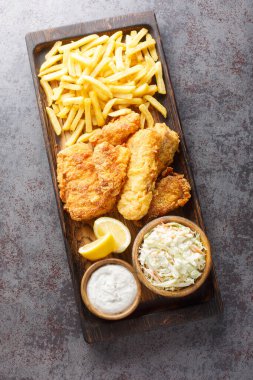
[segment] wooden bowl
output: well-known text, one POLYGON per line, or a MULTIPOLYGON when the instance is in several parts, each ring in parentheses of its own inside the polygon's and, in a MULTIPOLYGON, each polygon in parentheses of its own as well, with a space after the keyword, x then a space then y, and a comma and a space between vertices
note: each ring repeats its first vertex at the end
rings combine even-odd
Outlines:
POLYGON ((183 297, 187 296, 193 293, 202 286, 202 285, 206 280, 210 272, 212 265, 211 251, 210 244, 207 237, 201 228, 191 221, 185 218, 177 216, 163 216, 165 217, 158 218, 152 221, 142 228, 138 234, 135 240, 133 245, 132 256, 133 265, 135 269, 139 279, 145 286, 153 292, 162 296, 168 297, 172 298, 183 297), (206 249, 206 264, 203 272, 201 276, 197 279, 193 285, 188 286, 188 287, 173 291, 163 289, 159 289, 151 284, 146 277, 143 272, 141 268, 140 264, 138 260, 139 253, 139 249, 143 241, 145 235, 155 227, 162 223, 168 223, 173 222, 179 223, 188 227, 198 232, 200 236, 202 242, 206 249))
POLYGON ((137 307, 140 301, 141 295, 141 286, 137 276, 136 275, 132 266, 126 262, 120 259, 110 258, 111 259, 106 259, 98 261, 89 267, 83 276, 81 283, 81 293, 82 299, 84 303, 89 310, 91 312, 100 318, 111 320, 117 320, 122 319, 126 317, 132 313, 137 307), (86 292, 87 285, 92 273, 102 266, 109 264, 117 264, 122 266, 129 270, 135 278, 137 286, 137 292, 136 297, 134 301, 127 309, 120 313, 114 314, 108 314, 101 311, 95 308, 90 301, 87 295, 87 290, 86 292))

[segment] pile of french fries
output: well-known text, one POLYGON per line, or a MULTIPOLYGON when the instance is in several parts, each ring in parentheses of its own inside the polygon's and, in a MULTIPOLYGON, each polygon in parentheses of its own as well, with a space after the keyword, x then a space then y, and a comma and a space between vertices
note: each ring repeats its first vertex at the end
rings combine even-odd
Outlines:
POLYGON ((40 69, 39 76, 41 85, 46 95, 48 105, 46 111, 56 134, 59 135, 63 132, 70 132, 66 146, 70 146, 78 141, 88 141, 95 128, 101 127, 111 118, 125 115, 138 108, 141 114, 141 128, 152 127, 154 122, 150 108, 154 107, 166 118, 168 110, 153 96, 157 93, 165 94, 166 90, 162 74, 162 66, 157 54, 155 46, 156 42, 144 27, 138 32, 134 30, 124 36, 122 31, 118 31, 110 36, 105 35, 99 36, 95 34, 90 35, 73 42, 63 45, 61 41, 57 41, 45 56, 45 60, 40 69))

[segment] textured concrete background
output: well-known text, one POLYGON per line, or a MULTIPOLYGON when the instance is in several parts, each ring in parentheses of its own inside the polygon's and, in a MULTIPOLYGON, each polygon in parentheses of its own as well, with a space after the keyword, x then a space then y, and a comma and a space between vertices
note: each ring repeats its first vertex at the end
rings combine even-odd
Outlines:
POLYGON ((70 1, 0 0, 0 43, 1 175, 0 218, 1 230, 1 360, 0 379, 93 379, 132 380, 235 379, 250 380, 253 372, 252 241, 252 177, 253 161, 251 143, 253 116, 252 106, 253 98, 252 68, 253 46, 253 5, 251 0, 207 0, 184 1, 124 0, 70 1), (92 347, 85 344, 79 324, 44 145, 24 38, 27 32, 57 26, 150 9, 155 9, 172 78, 208 233, 214 248, 214 257, 225 306, 224 316, 219 320, 207 320, 173 328, 128 337, 92 347))

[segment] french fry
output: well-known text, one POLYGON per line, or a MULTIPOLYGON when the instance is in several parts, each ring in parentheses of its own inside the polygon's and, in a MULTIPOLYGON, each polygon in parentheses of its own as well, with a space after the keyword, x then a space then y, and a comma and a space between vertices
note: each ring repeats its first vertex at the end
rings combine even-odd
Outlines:
POLYGON ((77 41, 61 46, 58 49, 59 52, 62 53, 67 50, 72 50, 80 47, 89 43, 94 40, 98 38, 99 36, 95 34, 91 35, 84 37, 77 41))
POLYGON ((99 62, 103 55, 105 50, 105 46, 101 45, 97 46, 96 50, 92 58, 92 62, 90 67, 89 67, 91 70, 94 69, 99 62))
POLYGON ((82 104, 78 110, 78 111, 75 116, 75 117, 70 126, 70 131, 74 131, 76 129, 79 122, 84 112, 84 107, 82 104))
MULTIPOLYGON (((59 98, 56 102, 56 103, 60 103, 64 100, 70 97, 74 97, 75 96, 75 92, 73 91, 69 91, 69 92, 61 94, 59 98)), ((60 89, 64 90, 63 88, 60 89)))
POLYGON ((63 126, 63 130, 66 131, 68 131, 70 128, 71 124, 73 121, 77 112, 77 108, 76 106, 72 106, 72 109, 71 107, 69 114, 68 112, 68 116, 63 126))
POLYGON ((104 92, 98 91, 97 87, 93 86, 91 86, 93 91, 95 91, 97 95, 97 96, 101 102, 102 101, 107 102, 108 100, 108 96, 103 93, 104 92))
POLYGON ((143 84, 144 83, 148 83, 149 80, 154 76, 157 71, 157 66, 153 66, 142 78, 139 82, 138 85, 139 86, 143 84))
POLYGON ((78 62, 75 63, 75 68, 76 76, 79 77, 81 76, 82 72, 82 68, 80 63, 78 62))
POLYGON ((76 83, 76 79, 75 78, 68 75, 64 75, 61 77, 61 81, 67 82, 70 83, 76 83))
POLYGON ((84 52, 92 48, 93 47, 97 47, 95 46, 101 45, 108 41, 109 40, 109 36, 104 35, 92 41, 88 44, 82 49, 82 52, 84 52))
POLYGON ((45 92, 47 98, 47 102, 49 107, 52 105, 53 97, 53 90, 48 82, 42 79, 41 78, 40 83, 45 92))
POLYGON ((142 98, 137 98, 127 99, 123 99, 115 98, 115 103, 113 104, 117 104, 132 105, 139 105, 143 103, 143 102, 142 98))
POLYGON ((144 113, 141 113, 140 118, 140 129, 144 129, 145 127, 145 123, 146 119, 144 113))
POLYGON ((147 93, 147 95, 152 95, 153 96, 157 91, 157 85, 149 85, 148 88, 149 86, 147 93))
POLYGON ((47 60, 53 56, 58 52, 58 48, 62 45, 62 41, 57 41, 46 55, 45 54, 45 59, 47 60))
POLYGON ((90 98, 86 98, 84 102, 85 106, 85 120, 86 128, 86 132, 90 132, 92 131, 92 127, 91 112, 91 100, 90 98))
POLYGON ((97 128, 96 130, 91 132, 82 134, 78 139, 77 142, 88 142, 90 138, 94 133, 94 132, 96 133, 95 131, 99 130, 97 128))
POLYGON ((142 68, 134 77, 135 82, 137 82, 141 80, 147 73, 147 68, 143 66, 143 70, 142 68))
POLYGON ((101 110, 97 96, 95 91, 91 91, 89 94, 89 96, 90 96, 93 108, 97 122, 98 126, 103 126, 105 123, 103 115, 101 111, 101 110))
POLYGON ((81 51, 81 55, 85 57, 89 57, 93 56, 96 50, 96 47, 92 47, 94 48, 89 49, 84 52, 81 51))
POLYGON ((64 107, 58 112, 57 117, 62 118, 66 118, 70 110, 70 108, 66 106, 64 107))
POLYGON ((153 97, 149 95, 145 95, 144 98, 155 108, 166 118, 167 116, 167 111, 165 107, 156 99, 153 97))
POLYGON ((53 127, 56 134, 57 135, 59 136, 61 133, 61 126, 52 108, 48 107, 46 107, 46 110, 51 123, 53 127))
POLYGON ((67 68, 64 67, 64 68, 60 70, 43 76, 43 79, 46 81, 60 80, 63 75, 67 74, 67 68))
POLYGON ((116 100, 114 97, 113 99, 109 100, 106 104, 104 108, 102 113, 104 118, 105 120, 108 115, 110 111, 114 104, 115 104, 116 100))
POLYGON ((152 57, 148 54, 145 54, 145 60, 147 64, 148 67, 149 65, 149 68, 153 68, 151 67, 155 66, 155 62, 152 57))
POLYGON ((76 104, 83 104, 84 100, 85 99, 81 96, 77 97, 67 97, 62 100, 63 105, 67 105, 76 104))
POLYGON ((93 65, 92 64, 92 59, 88 58, 85 57, 80 54, 76 53, 71 53, 70 56, 73 60, 79 62, 84 65, 87 66, 93 65))
POLYGON ((149 87, 147 83, 145 83, 143 84, 134 90, 133 95, 136 97, 141 97, 145 95, 145 93, 146 95, 149 89, 149 87))
POLYGON ((108 114, 111 117, 117 117, 131 113, 133 111, 129 108, 122 108, 122 109, 112 112, 108 114))
POLYGON ((115 44, 115 48, 120 47, 122 47, 123 52, 125 49, 126 51, 126 44, 125 43, 116 41, 115 44))
POLYGON ((82 75, 77 82, 78 84, 82 84, 86 82, 91 84, 98 88, 101 91, 110 98, 114 97, 113 96, 111 92, 107 86, 102 83, 98 80, 90 76, 86 75, 82 75))
POLYGON ((161 94, 166 94, 166 90, 165 85, 163 78, 162 71, 162 66, 160 61, 158 61, 157 63, 156 61, 156 66, 157 70, 155 76, 156 74, 156 79, 158 91, 161 94))
POLYGON ((70 76, 76 77, 75 65, 75 61, 71 54, 70 53, 67 64, 68 72, 70 76))
POLYGON ((142 69, 142 67, 141 65, 138 65, 134 66, 121 72, 115 74, 106 78, 105 79, 105 83, 112 83, 122 79, 130 76, 136 73, 142 69))
POLYGON ((52 66, 57 62, 61 60, 63 56, 62 54, 58 54, 56 55, 51 57, 42 64, 40 68, 40 71, 42 71, 52 66))
POLYGON ((58 117, 57 113, 58 114, 60 110, 58 105, 54 104, 52 104, 52 108, 57 117, 58 117))
POLYGON ((63 59, 62 59, 64 67, 67 67, 69 58, 70 56, 70 50, 66 49, 63 53, 63 59))
POLYGON ((122 37, 123 33, 122 31, 118 31, 116 32, 110 36, 110 40, 114 40, 114 41, 118 39, 120 37, 122 37))
POLYGON ((150 112, 146 106, 147 105, 141 104, 139 107, 139 109, 144 116, 147 122, 148 128, 152 128, 154 125, 154 120, 151 113, 150 112))
MULTIPOLYGON (((155 46, 151 47, 153 46, 149 47, 149 50, 150 54, 154 61, 157 61, 158 59, 158 57, 155 46)), ((146 40, 148 41, 152 40, 152 36, 148 33, 146 36, 146 40)))
POLYGON ((122 47, 117 47, 115 50, 115 57, 116 63, 116 67, 118 71, 124 70, 124 66, 122 56, 122 51, 123 51, 122 47))
POLYGON ((55 102, 58 101, 58 100, 63 92, 64 89, 63 88, 59 86, 59 87, 54 88, 53 91, 53 96, 52 98, 55 102))
POLYGON ((82 133, 85 122, 85 120, 81 119, 78 124, 76 129, 68 140, 65 145, 68 147, 76 143, 77 140, 82 133))
POLYGON ((111 61, 108 65, 110 69, 111 69, 113 73, 117 73, 117 69, 113 61, 111 61))
MULTIPOLYGON (((131 44, 137 35, 137 31, 136 30, 132 30, 134 31, 131 31, 129 40, 127 46, 127 48, 129 48, 131 44)), ((140 51, 138 52, 137 52, 135 56, 136 56, 137 62, 142 62, 143 60, 142 52, 140 51)), ((129 57, 128 58, 129 60, 129 57)))
POLYGON ((108 44, 104 54, 104 58, 109 57, 113 54, 113 52, 115 45, 115 41, 113 40, 111 40, 108 44))
POLYGON ((142 28, 131 40, 128 46, 131 48, 133 48, 137 46, 140 41, 148 32, 148 30, 144 28, 142 28))
POLYGON ((123 35, 119 36, 116 40, 115 39, 116 43, 121 43, 123 35))
POLYGON ((156 40, 152 39, 147 41, 139 43, 136 47, 129 49, 126 50, 126 55, 131 57, 133 55, 146 48, 148 48, 154 46, 156 42, 154 41, 156 40))
POLYGON ((124 93, 126 94, 122 93, 115 93, 113 94, 115 98, 127 99, 131 99, 133 98, 133 94, 131 93, 124 93))
POLYGON ((67 89, 77 91, 82 90, 82 86, 80 85, 69 83, 65 82, 61 82, 60 86, 64 88, 65 89, 67 89))
POLYGON ((92 118, 91 116, 92 122, 92 124, 93 126, 97 126, 98 125, 97 122, 95 115, 92 113, 92 118))
POLYGON ((99 74, 110 61, 110 58, 106 57, 104 58, 100 61, 100 62, 94 69, 91 73, 90 76, 95 77, 99 74))
POLYGON ((64 68, 64 65, 62 64, 56 64, 58 65, 54 65, 42 71, 40 71, 40 74, 39 72, 38 77, 42 77, 47 74, 57 71, 64 68))
POLYGON ((136 89, 135 85, 109 85, 110 90, 112 91, 113 95, 116 93, 126 94, 131 93, 136 89))

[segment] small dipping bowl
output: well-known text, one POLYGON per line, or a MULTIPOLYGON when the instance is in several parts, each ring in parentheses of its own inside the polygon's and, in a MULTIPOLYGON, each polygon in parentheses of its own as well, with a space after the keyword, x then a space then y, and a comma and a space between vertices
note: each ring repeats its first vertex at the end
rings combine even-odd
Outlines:
POLYGON ((126 317, 132 313, 137 307, 140 301, 141 295, 141 286, 137 276, 136 275, 132 266, 123 260, 111 258, 110 259, 106 259, 98 261, 89 267, 83 276, 81 283, 81 293, 82 299, 84 303, 90 312, 100 318, 110 320, 117 320, 122 319, 126 317), (118 265, 122 266, 131 272, 136 282, 137 287, 137 291, 136 296, 132 304, 127 307, 124 311, 114 314, 108 314, 94 307, 87 295, 87 286, 90 278, 93 273, 102 266, 111 265, 118 265))
POLYGON ((142 228, 136 237, 133 245, 132 256, 133 265, 137 273, 139 280, 149 289, 153 292, 162 296, 171 298, 184 297, 189 295, 193 293, 200 288, 209 276, 212 265, 211 250, 209 241, 207 237, 201 228, 197 225, 191 221, 185 218, 177 216, 165 216, 160 218, 155 219, 142 228), (200 277, 196 279, 195 283, 187 287, 172 291, 158 288, 151 284, 144 274, 138 259, 139 255, 139 249, 143 242, 145 235, 156 227, 160 224, 165 224, 171 222, 175 222, 183 225, 188 227, 199 234, 202 243, 206 249, 205 253, 206 255, 206 264, 204 269, 200 277))

